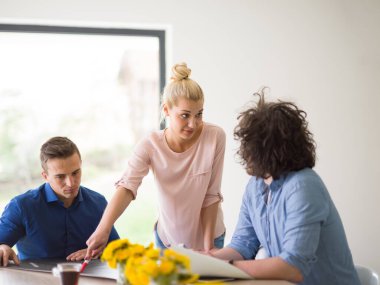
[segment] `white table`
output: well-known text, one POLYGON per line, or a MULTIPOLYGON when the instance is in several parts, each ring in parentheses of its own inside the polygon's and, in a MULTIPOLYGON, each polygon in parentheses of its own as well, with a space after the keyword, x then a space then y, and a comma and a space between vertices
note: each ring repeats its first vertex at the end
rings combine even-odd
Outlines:
MULTIPOLYGON (((0 270, 0 285, 60 285, 60 280, 56 277, 49 273, 15 270, 7 268, 2 267, 0 270)), ((286 281, 270 280, 243 280, 239 281, 235 281, 227 282, 226 285, 289 285, 293 284, 286 281)), ((111 279, 97 278, 87 277, 81 276, 79 281, 79 285, 116 285, 116 281, 111 279)))

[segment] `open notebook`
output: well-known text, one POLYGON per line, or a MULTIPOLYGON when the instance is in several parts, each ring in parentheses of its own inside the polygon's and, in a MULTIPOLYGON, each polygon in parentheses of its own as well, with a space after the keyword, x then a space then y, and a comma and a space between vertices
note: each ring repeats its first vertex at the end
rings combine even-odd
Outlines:
MULTIPOLYGON (((18 266, 10 263, 9 268, 17 270, 39 271, 42 272, 52 272, 53 267, 54 267, 58 264, 56 263, 69 262, 63 259, 41 259, 37 260, 25 260, 20 262, 22 263, 18 266)), ((90 262, 85 269, 81 274, 83 276, 102 278, 111 279, 117 279, 117 270, 109 268, 107 263, 101 262, 98 258, 90 262)))
POLYGON ((170 248, 190 258, 191 264, 191 272, 198 274, 202 277, 220 277, 224 278, 245 279, 254 279, 246 273, 234 266, 222 260, 209 256, 201 254, 192 250, 177 246, 173 246, 170 248))

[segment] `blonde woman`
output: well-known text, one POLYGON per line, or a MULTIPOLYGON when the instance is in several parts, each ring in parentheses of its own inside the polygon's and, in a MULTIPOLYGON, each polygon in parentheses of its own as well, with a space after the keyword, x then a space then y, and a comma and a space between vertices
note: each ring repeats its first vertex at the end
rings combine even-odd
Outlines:
POLYGON ((136 197, 138 189, 144 177, 148 174, 149 170, 153 172, 157 186, 159 205, 159 217, 155 226, 156 246, 163 248, 181 244, 193 249, 207 251, 213 248, 222 248, 224 244, 225 228, 220 203, 222 201, 221 184, 225 147, 225 133, 220 127, 204 122, 202 118, 204 101, 204 96, 201 87, 193 80, 189 78, 191 71, 185 63, 175 64, 172 69, 173 75, 170 82, 164 89, 163 95, 162 114, 170 120, 167 129, 153 132, 137 144, 124 175, 116 184, 116 191, 105 211, 97 229, 87 241, 88 248, 86 258, 97 256, 105 247, 113 224, 128 206, 136 197))

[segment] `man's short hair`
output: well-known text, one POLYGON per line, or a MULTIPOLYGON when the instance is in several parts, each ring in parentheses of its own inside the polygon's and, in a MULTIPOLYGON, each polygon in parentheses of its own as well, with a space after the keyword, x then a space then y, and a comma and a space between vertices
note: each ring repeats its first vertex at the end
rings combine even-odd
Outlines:
POLYGON ((81 157, 79 150, 76 145, 76 144, 66 137, 61 137, 57 136, 51 138, 42 145, 40 151, 40 159, 42 168, 47 172, 47 166, 46 164, 49 159, 60 158, 67 158, 71 156, 76 153, 81 157))

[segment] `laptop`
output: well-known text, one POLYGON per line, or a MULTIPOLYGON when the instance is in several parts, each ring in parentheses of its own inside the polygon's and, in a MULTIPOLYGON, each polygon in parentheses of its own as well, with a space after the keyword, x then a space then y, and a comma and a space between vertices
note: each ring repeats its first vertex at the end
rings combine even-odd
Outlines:
MULTIPOLYGON (((73 261, 68 261, 64 259, 32 259, 26 260, 21 261, 19 267, 13 263, 9 262, 8 268, 16 270, 22 270, 42 272, 52 273, 53 267, 57 266, 57 263, 65 263, 73 261)), ((92 259, 81 274, 81 276, 93 277, 100 278, 112 279, 117 280, 117 270, 110 268, 106 262, 102 262, 98 259, 92 259)), ((82 263, 77 261, 76 263, 82 263)))

